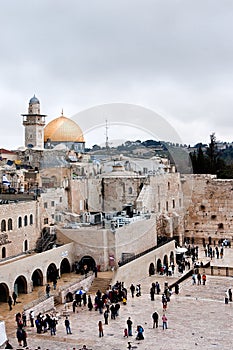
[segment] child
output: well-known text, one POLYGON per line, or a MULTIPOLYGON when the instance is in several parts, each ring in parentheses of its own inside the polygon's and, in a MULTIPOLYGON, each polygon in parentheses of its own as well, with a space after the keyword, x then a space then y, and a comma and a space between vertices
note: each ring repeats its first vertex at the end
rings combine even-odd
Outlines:
POLYGON ((128 339, 128 331, 126 327, 124 330, 124 337, 127 337, 128 339))

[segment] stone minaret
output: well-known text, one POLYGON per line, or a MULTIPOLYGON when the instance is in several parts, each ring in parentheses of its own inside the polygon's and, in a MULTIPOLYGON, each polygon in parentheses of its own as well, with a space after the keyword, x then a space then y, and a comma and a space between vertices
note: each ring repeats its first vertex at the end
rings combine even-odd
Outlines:
POLYGON ((25 127, 25 147, 30 148, 36 147, 36 148, 40 149, 44 149, 44 133, 45 119, 46 115, 44 115, 40 114, 40 103, 38 99, 34 96, 29 100, 28 114, 22 114, 23 118, 23 124, 25 127))

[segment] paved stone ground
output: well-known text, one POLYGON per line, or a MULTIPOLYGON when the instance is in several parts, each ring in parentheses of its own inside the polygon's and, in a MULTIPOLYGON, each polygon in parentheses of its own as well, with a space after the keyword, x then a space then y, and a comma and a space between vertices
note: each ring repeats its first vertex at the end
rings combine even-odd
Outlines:
MULTIPOLYGON (((168 329, 163 331, 161 322, 162 310, 161 295, 155 297, 155 301, 150 300, 149 290, 152 282, 159 281, 162 287, 166 279, 170 283, 178 277, 149 276, 139 281, 135 277, 134 284, 141 283, 142 289, 142 296, 133 298, 129 295, 127 305, 121 305, 120 313, 116 320, 109 320, 109 325, 104 325, 104 338, 98 338, 98 321, 104 318, 96 311, 89 311, 83 307, 79 308, 77 313, 73 314, 70 307, 70 317, 72 334, 67 336, 65 330, 63 316, 59 321, 57 329, 57 335, 52 337, 47 333, 40 335, 36 335, 35 330, 27 327, 29 348, 34 349, 39 345, 42 350, 51 349, 72 350, 74 346, 78 350, 85 343, 90 350, 122 350, 127 349, 128 340, 132 345, 133 349, 144 350, 158 350, 162 349, 183 350, 197 349, 206 350, 232 350, 233 332, 233 302, 225 306, 224 299, 225 290, 233 286, 233 277, 219 277, 207 276, 207 285, 192 285, 191 277, 180 285, 180 295, 173 294, 167 308, 168 329), (123 331, 126 325, 126 321, 129 315, 132 319, 134 332, 133 337, 123 338, 123 331), (159 329, 153 329, 151 315, 156 309, 160 316, 159 329), (145 339, 140 341, 135 340, 137 324, 143 325, 145 339)), ((219 261, 219 264, 233 263, 233 249, 228 249, 223 261, 219 261)), ((10 341, 17 349, 17 342, 11 331, 10 341)), ((58 308, 59 313, 64 309, 64 305, 58 308)), ((124 284, 128 289, 130 281, 124 284)))

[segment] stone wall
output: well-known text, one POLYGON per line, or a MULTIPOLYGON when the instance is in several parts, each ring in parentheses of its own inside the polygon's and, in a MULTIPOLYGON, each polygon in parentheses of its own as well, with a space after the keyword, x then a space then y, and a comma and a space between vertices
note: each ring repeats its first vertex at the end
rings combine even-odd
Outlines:
POLYGON ((219 239, 227 238, 231 240, 233 239, 233 180, 220 180, 210 175, 185 175, 183 179, 183 187, 184 195, 187 199, 186 202, 185 229, 185 237, 191 240, 193 239, 196 243, 203 243, 203 238, 206 242, 217 243, 219 239))
POLYGON ((115 271, 112 283, 113 285, 117 281, 125 282, 125 285, 129 286, 132 282, 135 283, 140 283, 140 280, 145 278, 149 273, 149 267, 152 262, 156 267, 159 258, 162 262, 165 256, 169 258, 171 254, 175 257, 175 243, 176 242, 172 241, 168 243, 147 254, 140 257, 122 266, 115 271))
POLYGON ((1 229, 0 236, 7 236, 1 243, 0 250, 1 248, 0 256, 1 258, 3 253, 2 249, 5 248, 5 257, 16 255, 35 248, 35 245, 40 232, 39 217, 39 205, 38 201, 34 200, 28 201, 23 201, 6 204, 1 205, 0 216, 0 221, 2 227, 3 220, 5 220, 6 224, 6 230, 2 232, 3 226, 1 229), (12 225, 13 226, 9 227, 10 220, 12 220, 12 225), (19 221, 21 217, 21 227, 19 227, 19 221))

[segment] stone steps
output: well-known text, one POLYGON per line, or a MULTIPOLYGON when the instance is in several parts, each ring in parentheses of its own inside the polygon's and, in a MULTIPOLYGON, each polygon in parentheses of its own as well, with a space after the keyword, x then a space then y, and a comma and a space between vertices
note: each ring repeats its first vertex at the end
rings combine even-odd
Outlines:
POLYGON ((112 271, 108 271, 104 272, 99 272, 97 277, 93 280, 92 284, 88 292, 88 294, 96 294, 97 290, 100 290, 102 293, 109 289, 109 285, 111 284, 113 275, 112 271))

